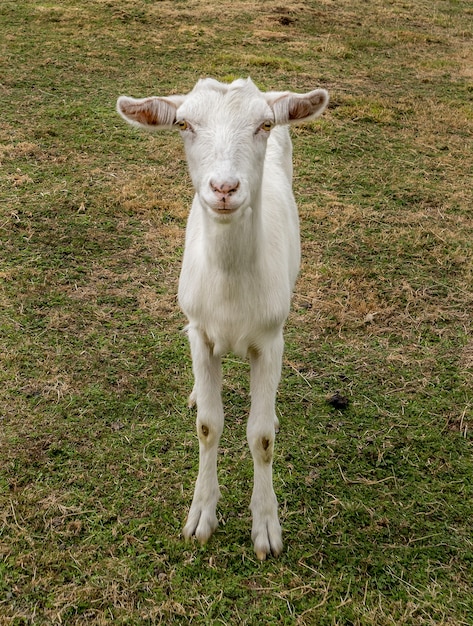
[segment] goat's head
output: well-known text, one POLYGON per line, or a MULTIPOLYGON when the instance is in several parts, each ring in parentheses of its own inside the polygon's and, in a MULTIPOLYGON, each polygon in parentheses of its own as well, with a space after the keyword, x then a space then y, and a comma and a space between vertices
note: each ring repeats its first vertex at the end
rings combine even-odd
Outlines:
POLYGON ((242 212, 258 200, 267 141, 273 125, 296 123, 316 118, 323 112, 328 102, 328 93, 321 88, 305 94, 296 94, 289 92, 261 92, 250 79, 233 81, 229 86, 212 79, 205 79, 199 81, 191 92, 184 96, 152 97, 138 100, 123 96, 118 99, 117 110, 124 119, 132 124, 149 128, 177 128, 183 137, 190 174, 196 191, 203 206, 215 217, 220 218, 242 212))

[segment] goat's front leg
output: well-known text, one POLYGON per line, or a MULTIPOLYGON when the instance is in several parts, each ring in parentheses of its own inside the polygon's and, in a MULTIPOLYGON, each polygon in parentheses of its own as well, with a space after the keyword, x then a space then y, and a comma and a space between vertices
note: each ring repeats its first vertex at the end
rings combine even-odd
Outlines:
POLYGON ((251 407, 247 430, 247 436, 254 463, 254 486, 250 506, 253 518, 252 535, 255 553, 260 560, 264 560, 271 552, 275 557, 282 552, 282 534, 277 512, 278 506, 272 479, 272 467, 275 433, 278 423, 275 413, 275 399, 281 371, 283 348, 282 331, 272 342, 261 350, 251 354, 251 407))
POLYGON ((217 474, 217 456, 218 446, 223 427, 223 409, 221 397, 221 359, 213 355, 212 348, 201 331, 191 327, 189 333, 195 382, 190 402, 197 404, 197 433, 199 441, 199 471, 195 486, 193 499, 183 531, 183 536, 188 539, 194 535, 202 544, 207 541, 218 525, 216 514, 216 505, 220 495, 217 474))

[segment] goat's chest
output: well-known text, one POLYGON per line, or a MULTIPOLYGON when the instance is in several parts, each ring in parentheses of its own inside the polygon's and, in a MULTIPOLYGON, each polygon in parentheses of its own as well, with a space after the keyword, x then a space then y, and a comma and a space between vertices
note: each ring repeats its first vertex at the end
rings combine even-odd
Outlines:
POLYGON ((216 269, 183 266, 179 287, 179 302, 190 323, 203 331, 215 346, 217 351, 223 353, 230 351, 243 354, 252 346, 257 346, 265 335, 273 332, 283 324, 288 314, 290 303, 290 291, 283 287, 287 281, 278 281, 255 268, 248 271, 234 272, 227 272, 216 269))

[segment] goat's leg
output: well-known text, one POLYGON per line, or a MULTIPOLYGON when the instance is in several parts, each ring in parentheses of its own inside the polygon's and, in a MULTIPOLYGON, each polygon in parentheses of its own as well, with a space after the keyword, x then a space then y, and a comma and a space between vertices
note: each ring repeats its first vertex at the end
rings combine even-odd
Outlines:
POLYGON ((190 399, 197 404, 197 433, 199 441, 199 471, 195 486, 193 499, 183 531, 183 536, 188 539, 194 535, 202 544, 207 541, 217 526, 216 505, 220 495, 217 474, 217 457, 218 445, 223 428, 223 410, 221 396, 221 359, 213 355, 212 350, 203 334, 198 330, 191 327, 189 331, 189 339, 191 347, 195 384, 190 399))
POLYGON ((250 506, 253 518, 252 538, 256 555, 262 561, 271 553, 276 556, 282 552, 282 538, 277 509, 278 505, 272 482, 272 466, 275 432, 278 423, 275 413, 275 398, 280 377, 283 349, 282 333, 272 342, 261 350, 251 354, 251 407, 247 430, 247 436, 254 463, 254 486, 250 506))

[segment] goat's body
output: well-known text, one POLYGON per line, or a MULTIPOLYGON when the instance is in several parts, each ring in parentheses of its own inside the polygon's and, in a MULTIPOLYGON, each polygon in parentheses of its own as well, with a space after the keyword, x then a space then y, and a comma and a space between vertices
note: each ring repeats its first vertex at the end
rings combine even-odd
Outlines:
POLYGON ((197 194, 194 199, 188 222, 185 250, 179 288, 179 302, 189 321, 189 327, 203 332, 216 357, 231 351, 245 358, 249 350, 259 351, 265 344, 268 337, 280 331, 289 311, 292 289, 298 272, 300 253, 298 215, 292 191, 291 145, 287 127, 275 128, 268 143, 259 204, 248 208, 239 220, 216 222, 206 217, 197 194))
POLYGON ((184 257, 179 284, 179 302, 187 318, 195 382, 190 401, 197 404, 197 433, 199 440, 199 469, 193 499, 183 533, 186 538, 194 536, 205 543, 217 526, 216 505, 220 494, 217 476, 217 451, 224 420, 221 392, 221 356, 231 351, 251 360, 251 407, 247 427, 247 436, 254 463, 254 485, 250 506, 253 517, 252 537, 257 558, 263 559, 270 554, 278 555, 282 549, 282 539, 272 478, 272 462, 276 426, 275 399, 281 372, 283 349, 283 327, 289 311, 292 292, 299 268, 300 252, 298 216, 292 190, 292 149, 287 124, 317 117, 327 105, 328 95, 324 90, 316 90, 303 95, 281 92, 261 93, 249 79, 225 85, 209 79, 199 82, 188 95, 138 100, 123 97, 118 100, 118 111, 132 124, 159 127, 177 126, 182 131, 190 173, 196 193, 188 219, 184 257))

